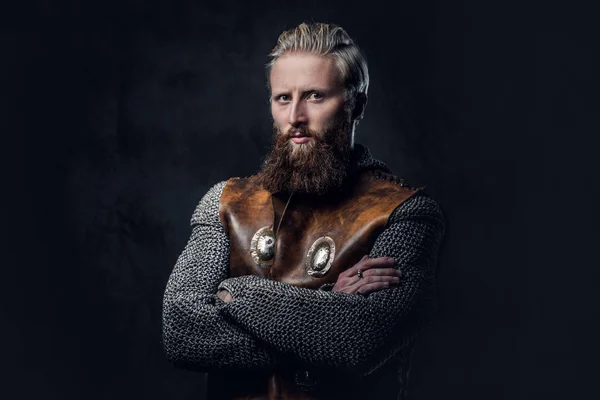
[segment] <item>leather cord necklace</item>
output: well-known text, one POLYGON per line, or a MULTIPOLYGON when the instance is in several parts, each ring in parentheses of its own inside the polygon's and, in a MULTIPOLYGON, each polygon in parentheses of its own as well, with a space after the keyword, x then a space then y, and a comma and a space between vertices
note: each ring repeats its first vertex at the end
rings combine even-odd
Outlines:
POLYGON ((294 191, 292 191, 288 199, 284 208, 280 219, 277 227, 274 233, 274 237, 276 238, 282 222, 289 204, 294 193, 294 191))

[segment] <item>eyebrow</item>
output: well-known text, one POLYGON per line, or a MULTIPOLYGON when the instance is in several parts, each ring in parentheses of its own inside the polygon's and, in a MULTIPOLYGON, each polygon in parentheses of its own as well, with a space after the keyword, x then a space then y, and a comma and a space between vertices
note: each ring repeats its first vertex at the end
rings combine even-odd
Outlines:
MULTIPOLYGON (((301 95, 303 96, 309 93, 316 92, 318 92, 327 93, 332 91, 324 88, 317 87, 313 87, 302 91, 301 95)), ((291 92, 291 90, 285 90, 281 89, 283 90, 272 91, 272 96, 278 96, 283 94, 287 94, 291 92)))

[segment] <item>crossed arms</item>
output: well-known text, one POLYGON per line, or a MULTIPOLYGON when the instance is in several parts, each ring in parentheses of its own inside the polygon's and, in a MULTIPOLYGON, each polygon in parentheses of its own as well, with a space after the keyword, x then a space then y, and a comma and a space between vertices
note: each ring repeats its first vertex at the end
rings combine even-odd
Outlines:
POLYGON ((427 196, 418 195, 408 200, 394 211, 387 227, 377 239, 368 257, 394 257, 403 274, 400 285, 365 296, 321 290, 305 289, 255 276, 228 278, 229 240, 218 217, 218 201, 225 182, 214 186, 202 199, 192 217, 192 231, 190 239, 177 261, 166 288, 163 306, 163 340, 168 359, 177 365, 203 370, 227 368, 258 369, 273 369, 280 365, 292 363, 313 368, 334 368, 342 372, 363 375, 371 372, 402 348, 428 318, 434 303, 434 271, 438 247, 444 231, 444 221, 438 205, 427 196), (229 291, 234 301, 225 303, 215 295, 220 288, 229 291))

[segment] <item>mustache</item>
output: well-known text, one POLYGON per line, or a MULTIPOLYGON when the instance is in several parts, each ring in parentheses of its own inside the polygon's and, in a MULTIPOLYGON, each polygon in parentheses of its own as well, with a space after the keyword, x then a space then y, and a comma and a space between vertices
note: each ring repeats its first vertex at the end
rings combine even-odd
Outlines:
POLYGON ((282 135, 284 139, 290 139, 297 136, 303 136, 310 137, 316 139, 320 139, 321 135, 317 132, 313 130, 311 130, 304 126, 300 127, 293 127, 288 129, 287 132, 283 132, 281 129, 277 128, 278 133, 282 135))

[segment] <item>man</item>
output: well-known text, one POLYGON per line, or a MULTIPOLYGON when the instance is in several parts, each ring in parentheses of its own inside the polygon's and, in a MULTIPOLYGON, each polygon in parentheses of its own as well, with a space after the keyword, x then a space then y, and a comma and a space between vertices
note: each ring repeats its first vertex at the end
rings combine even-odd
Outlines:
POLYGON ((164 299, 163 322, 164 345, 169 359, 176 365, 208 372, 208 390, 210 399, 403 399, 413 343, 417 330, 428 320, 435 305, 434 273, 439 244, 444 232, 444 221, 438 204, 420 190, 409 188, 381 162, 373 159, 365 147, 354 143, 354 130, 366 107, 369 78, 366 63, 358 48, 341 27, 317 23, 301 25, 280 35, 267 68, 274 132, 274 145, 258 174, 242 179, 235 178, 214 185, 199 203, 191 218, 192 232, 168 282, 164 299))

